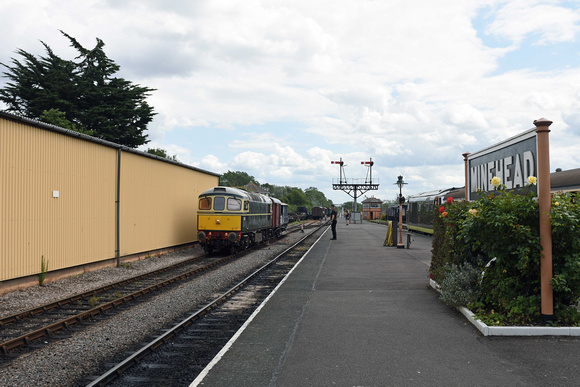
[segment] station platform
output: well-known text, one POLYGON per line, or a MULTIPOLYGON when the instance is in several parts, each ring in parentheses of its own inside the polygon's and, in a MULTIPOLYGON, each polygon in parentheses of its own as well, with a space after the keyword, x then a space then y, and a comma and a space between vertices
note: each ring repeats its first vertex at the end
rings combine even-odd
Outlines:
POLYGON ((343 219, 339 219, 337 240, 331 240, 330 228, 248 324, 197 378, 191 386, 267 386, 271 387, 324 386, 580 386, 580 340, 576 338, 536 337, 484 337, 457 311, 441 302, 437 293, 429 285, 428 269, 430 262, 432 237, 413 234, 414 240, 409 249, 383 246, 387 230, 385 226, 365 222, 346 226, 343 219))

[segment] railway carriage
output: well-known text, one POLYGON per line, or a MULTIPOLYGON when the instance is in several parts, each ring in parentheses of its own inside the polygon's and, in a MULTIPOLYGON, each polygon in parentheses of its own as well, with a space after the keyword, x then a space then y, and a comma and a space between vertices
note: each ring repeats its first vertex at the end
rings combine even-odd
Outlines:
MULTIPOLYGON (((446 201, 448 197, 452 197, 455 201, 465 200, 465 187, 460 187, 422 193, 417 195, 410 196, 408 200, 407 225, 407 230, 416 231, 429 234, 433 234, 433 219, 435 207, 446 201)), ((550 174, 551 192, 580 192, 580 168, 563 171, 558 169, 550 174)))
POLYGON ((406 221, 408 230, 431 234, 433 234, 433 224, 434 210, 436 206, 444 201, 448 193, 457 190, 456 188, 441 190, 431 191, 408 197, 408 208, 406 221))
POLYGON ((228 249, 232 252, 243 249, 267 239, 279 236, 288 226, 288 206, 279 200, 261 194, 248 192, 244 190, 231 187, 215 187, 200 194, 197 218, 198 230, 198 242, 209 252, 216 250, 228 249))
POLYGON ((289 222, 288 205, 275 198, 269 198, 272 202, 272 227, 271 234, 275 237, 279 237, 283 231, 285 231, 289 222))
POLYGON ((324 218, 324 217, 326 214, 326 208, 322 207, 314 206, 311 210, 311 215, 312 219, 317 220, 324 218))

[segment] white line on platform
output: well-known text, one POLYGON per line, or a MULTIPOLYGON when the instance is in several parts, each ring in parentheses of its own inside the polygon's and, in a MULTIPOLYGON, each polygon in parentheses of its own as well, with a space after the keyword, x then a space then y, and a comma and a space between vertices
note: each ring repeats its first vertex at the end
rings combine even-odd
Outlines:
POLYGON ((221 359, 225 355, 247 327, 256 316, 287 279, 309 253, 316 244, 325 234, 324 232, 308 250, 292 269, 286 275, 271 293, 260 305, 243 325, 238 330, 228 342, 212 360, 200 373, 190 385, 190 387, 197 387, 203 380, 207 376, 209 372, 221 359))

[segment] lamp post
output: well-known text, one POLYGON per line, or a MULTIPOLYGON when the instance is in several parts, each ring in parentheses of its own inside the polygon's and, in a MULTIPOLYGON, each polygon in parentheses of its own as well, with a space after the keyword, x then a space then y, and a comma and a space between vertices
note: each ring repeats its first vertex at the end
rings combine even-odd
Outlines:
POLYGON ((397 182, 395 184, 399 187, 400 191, 399 196, 399 222, 398 226, 399 230, 399 237, 398 241, 397 248, 404 248, 404 246, 402 238, 402 205, 405 201, 405 199, 402 195, 402 189, 403 185, 408 184, 403 181, 403 176, 399 175, 398 178, 397 182))

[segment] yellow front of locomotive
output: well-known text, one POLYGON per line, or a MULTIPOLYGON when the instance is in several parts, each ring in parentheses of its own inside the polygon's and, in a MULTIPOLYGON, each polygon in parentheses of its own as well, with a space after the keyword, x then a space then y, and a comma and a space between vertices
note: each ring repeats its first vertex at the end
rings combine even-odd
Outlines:
POLYGON ((228 187, 216 187, 202 193, 199 197, 199 204, 197 217, 198 231, 198 241, 209 253, 213 250, 219 250, 228 247, 236 247, 241 243, 242 221, 242 216, 248 212, 248 201, 243 191, 228 187))

